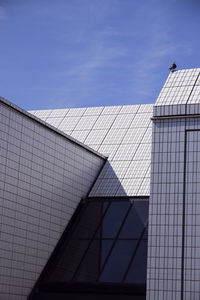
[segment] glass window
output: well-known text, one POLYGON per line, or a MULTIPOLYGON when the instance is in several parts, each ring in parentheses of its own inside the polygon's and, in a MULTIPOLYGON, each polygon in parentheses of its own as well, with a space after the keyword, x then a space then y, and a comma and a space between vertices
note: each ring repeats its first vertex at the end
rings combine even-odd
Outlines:
POLYGON ((57 258, 56 264, 55 264, 54 268, 53 265, 45 281, 71 281, 73 277, 75 272, 79 265, 82 259, 82 257, 86 250, 89 244, 89 240, 70 240, 66 246, 61 252, 57 258))
POLYGON ((140 238, 140 234, 141 235, 148 217, 148 202, 146 201, 135 201, 133 204, 126 221, 124 225, 120 234, 119 238, 136 238, 136 239, 140 238))
POLYGON ((125 202, 112 202, 103 220, 103 230, 102 237, 105 238, 115 238, 122 223, 129 207, 130 207, 130 204, 131 203, 123 201, 125 202))
POLYGON ((136 241, 134 240, 118 240, 115 245, 110 256, 106 265, 100 277, 99 281, 104 282, 121 282, 123 278, 125 272, 127 268, 136 245, 136 241))
POLYGON ((80 265, 76 273, 73 278, 74 281, 79 282, 89 282, 87 281, 95 282, 97 279, 100 271, 101 257, 101 240, 99 239, 94 239, 90 244, 88 250, 85 252, 80 265))
POLYGON ((137 283, 142 283, 146 282, 147 261, 147 240, 142 240, 140 243, 138 248, 134 259, 125 280, 128 283, 132 283, 130 282, 137 283))
POLYGON ((115 240, 107 240, 103 239, 102 241, 101 250, 101 268, 102 268, 106 258, 107 257, 112 245, 114 241, 115 240))
POLYGON ((73 239, 77 239, 92 238, 100 222, 102 215, 102 203, 100 202, 91 202, 85 205, 87 206, 84 209, 83 207, 83 212, 79 218, 79 219, 75 227, 72 237, 73 239))
POLYGON ((144 199, 138 199, 131 201, 124 198, 117 201, 107 199, 87 201, 68 231, 66 238, 56 255, 54 260, 51 264, 46 275, 45 282, 103 282, 115 283, 119 282, 136 283, 146 283, 147 238, 147 232, 148 202, 144 199))

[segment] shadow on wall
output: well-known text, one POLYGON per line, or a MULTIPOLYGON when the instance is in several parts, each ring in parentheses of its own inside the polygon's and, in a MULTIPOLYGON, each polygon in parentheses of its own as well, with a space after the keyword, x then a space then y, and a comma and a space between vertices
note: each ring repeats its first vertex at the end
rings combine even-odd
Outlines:
MULTIPOLYGON (((130 298, 130 293, 133 298, 134 293, 138 294, 133 299, 144 299, 146 282, 147 237, 148 207, 148 197, 136 197, 130 198, 125 196, 120 198, 114 197, 92 197, 82 200, 79 206, 68 225, 61 241, 46 267, 38 283, 37 287, 40 297, 45 297, 45 295, 54 296, 50 293, 66 293, 66 295, 71 297, 70 293, 77 293, 76 296, 81 298, 81 293, 85 293, 89 296, 100 294, 104 294, 104 298, 111 294, 123 294, 120 296, 130 298)), ((103 169, 99 177, 103 174, 105 178, 109 175, 121 186, 120 182, 110 164, 106 163, 106 171, 103 169)), ((37 293, 33 293, 29 299, 47 299, 45 298, 36 298, 37 293)))
MULTIPOLYGON (((145 182, 150 166, 150 160, 136 160, 134 161, 110 161, 112 162, 107 161, 98 178, 90 192, 89 197, 125 197, 136 196, 139 192, 140 196, 146 194, 146 187, 142 194, 141 190, 145 182)), ((147 186, 149 183, 147 181, 147 186)))

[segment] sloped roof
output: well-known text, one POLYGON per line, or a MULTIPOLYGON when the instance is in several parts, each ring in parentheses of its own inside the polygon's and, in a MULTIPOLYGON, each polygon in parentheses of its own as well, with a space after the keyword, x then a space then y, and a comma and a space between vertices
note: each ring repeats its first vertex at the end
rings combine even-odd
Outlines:
POLYGON ((187 104, 191 104, 200 103, 200 68, 195 68, 197 69, 187 69, 179 70, 171 72, 170 73, 158 97, 155 105, 157 106, 166 105, 187 104))
POLYGON ((48 129, 52 130, 58 134, 64 136, 62 137, 66 138, 72 142, 85 149, 93 153, 98 156, 103 157, 101 158, 106 159, 106 157, 93 149, 82 143, 76 139, 71 136, 70 136, 63 131, 51 125, 51 123, 47 123, 42 120, 42 118, 38 118, 35 114, 35 117, 32 112, 28 112, 21 108, 4 98, 0 96, 0 103, 2 103, 7 106, 19 112, 27 117, 32 119, 38 123, 39 123, 44 126, 50 128, 48 129))
POLYGON ((147 104, 143 105, 113 106, 64 109, 31 111, 31 113, 54 126, 60 130, 68 134, 99 152, 108 156, 108 160, 94 186, 90 194, 91 197, 122 196, 148 196, 150 192, 150 169, 151 147, 151 119, 153 111, 153 104, 147 104))

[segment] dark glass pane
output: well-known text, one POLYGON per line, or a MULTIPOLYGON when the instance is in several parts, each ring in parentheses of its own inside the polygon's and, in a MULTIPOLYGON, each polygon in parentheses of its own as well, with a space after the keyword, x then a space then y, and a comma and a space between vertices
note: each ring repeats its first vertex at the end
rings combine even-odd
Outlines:
POLYGON ((104 202, 103 203, 103 214, 104 214, 107 208, 107 206, 111 203, 106 201, 104 202))
POLYGON ((131 209, 124 225, 120 234, 119 238, 139 238, 144 228, 145 223, 148 217, 148 201, 135 201, 131 209))
MULTIPOLYGON (((100 223, 101 217, 102 216, 103 204, 100 202, 90 202, 87 206, 85 210, 84 210, 78 223, 73 233, 72 238, 77 239, 91 238, 94 234, 97 228, 100 223)), ((100 230, 99 232, 99 238, 100 236, 100 230)))
POLYGON ((148 225, 147 225, 144 232, 143 238, 146 238, 147 240, 148 236, 148 225))
MULTIPOLYGON (((62 281, 62 282, 77 281, 95 282, 99 277, 102 267, 106 261, 105 267, 100 277, 100 282, 121 282, 129 264, 138 240, 131 240, 134 236, 138 236, 134 232, 139 232, 147 218, 148 206, 148 201, 136 201, 129 212, 121 237, 129 240, 117 240, 113 250, 112 246, 120 227, 125 220, 126 213, 131 206, 130 202, 125 200, 111 203, 105 200, 87 203, 76 216, 74 223, 68 229, 65 241, 57 252, 56 257, 48 269, 43 282, 62 281), (102 219, 104 211, 105 217, 102 219), (133 218, 136 218, 135 223, 133 218), (110 249, 112 250, 109 256, 110 249), (135 224, 138 226, 133 226, 135 224), (95 233, 95 238, 93 239, 95 233), (108 256, 108 261, 106 260, 108 256)), ((134 278, 135 274, 133 270, 138 268, 137 264, 138 262, 134 260, 127 276, 127 282, 133 281, 138 282, 142 281, 144 276, 146 279, 146 265, 144 268, 144 253, 145 249, 140 246, 141 250, 137 249, 136 260, 143 260, 141 267, 141 273, 138 277, 138 281, 134 278)), ((143 237, 147 238, 147 228, 143 237)))
POLYGON ((126 278, 125 281, 125 282, 130 283, 146 283, 146 279, 147 263, 147 240, 142 240, 137 250, 136 255, 133 261, 126 278))
POLYGON ((88 249, 86 254, 82 260, 79 268, 75 277, 74 276, 74 281, 85 281, 83 282, 89 281, 93 282, 97 280, 100 271, 101 255, 101 240, 99 239, 94 239, 90 245, 88 249))
POLYGON ((115 245, 102 273, 99 280, 101 282, 121 282, 123 278, 125 272, 129 263, 134 250, 136 245, 136 241, 132 240, 118 240, 115 245))
POLYGON ((103 232, 102 237, 105 238, 114 238, 116 235, 119 229, 119 228, 123 221, 126 213, 130 205, 130 203, 128 202, 113 202, 108 209, 108 210, 103 220, 103 232))
POLYGON ((102 240, 101 251, 101 267, 102 267, 104 263, 110 249, 114 241, 115 240, 102 240))
POLYGON ((81 263, 78 271, 77 274, 74 279, 76 281, 96 281, 97 278, 108 254, 111 247, 114 241, 115 240, 100 240, 95 238, 90 245, 90 246, 86 254, 81 263))
POLYGON ((89 240, 70 240, 67 246, 61 254, 60 254, 56 264, 56 266, 52 266, 52 269, 47 277, 45 281, 69 281, 73 278, 74 273, 78 266, 88 246, 89 242, 89 240))

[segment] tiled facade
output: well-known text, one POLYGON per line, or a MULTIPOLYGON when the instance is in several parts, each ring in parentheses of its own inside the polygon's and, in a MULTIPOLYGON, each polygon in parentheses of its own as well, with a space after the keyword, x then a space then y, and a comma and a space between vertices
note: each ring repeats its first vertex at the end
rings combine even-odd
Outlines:
MULTIPOLYGON (((148 254, 148 259, 147 282, 148 286, 147 299, 178 299, 182 300, 193 299, 199 299, 200 291, 199 287, 200 273, 200 252, 199 235, 200 231, 199 214, 200 203, 199 198, 200 191, 199 186, 200 181, 199 177, 200 163, 199 147, 200 143, 200 120, 199 115, 183 114, 173 115, 173 108, 171 115, 168 111, 168 117, 164 114, 154 118, 153 123, 152 155, 151 184, 149 219, 148 254)), ((175 108, 181 111, 181 106, 175 108)))
POLYGON ((90 107, 86 108, 33 111, 29 114, 2 99, 1 108, 1 164, 2 168, 1 193, 1 258, 2 278, 0 282, 0 300, 24 299, 32 288, 79 202, 87 196, 90 201, 117 199, 133 202, 150 198, 149 206, 148 255, 147 280, 147 300, 199 300, 200 290, 199 286, 200 276, 200 200, 200 93, 200 69, 190 69, 171 72, 155 104, 105 107, 90 107))
POLYGON ((148 257, 147 280, 147 299, 150 300, 156 299, 193 300, 199 299, 200 291, 199 287, 200 273, 199 263, 200 261, 200 252, 199 235, 200 231, 199 214, 199 165, 200 161, 199 150, 200 137, 199 134, 200 127, 199 108, 200 98, 199 83, 200 69, 194 69, 192 70, 183 70, 171 73, 168 78, 158 98, 154 108, 153 121, 151 184, 149 216, 148 257))
POLYGON ((171 72, 162 89, 160 93, 156 102, 156 105, 161 105, 188 104, 192 104, 199 103, 200 87, 200 68, 195 68, 197 69, 189 69, 172 72, 171 72))
POLYGON ((14 108, 2 99, 0 106, 1 160, 1 180, 0 233, 0 277, 0 300, 11 300, 26 299, 62 234, 67 224, 81 199, 86 196, 104 162, 104 158, 63 136, 21 111, 14 108))
POLYGON ((33 114, 48 123, 54 126, 101 153, 108 156, 108 161, 105 167, 94 186, 90 194, 91 197, 95 197, 108 196, 112 197, 129 196, 149 196, 150 178, 151 137, 151 120, 153 109, 153 104, 148 105, 138 105, 102 107, 72 109, 37 111, 32 111, 33 114))
POLYGON ((184 146, 185 124, 185 120, 170 120, 155 120, 153 126, 152 156, 151 179, 151 191, 150 196, 149 219, 148 252, 148 265, 147 274, 148 290, 147 299, 151 300, 170 299, 180 299, 181 287, 181 267, 182 245, 182 230, 183 208, 183 191, 184 169, 184 146))

